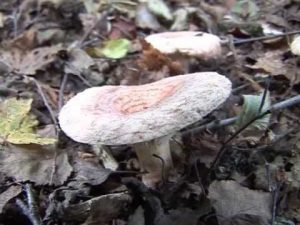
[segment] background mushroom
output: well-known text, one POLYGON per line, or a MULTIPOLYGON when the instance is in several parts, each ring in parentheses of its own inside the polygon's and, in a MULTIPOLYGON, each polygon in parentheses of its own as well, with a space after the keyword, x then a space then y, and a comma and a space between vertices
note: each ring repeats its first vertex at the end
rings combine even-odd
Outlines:
POLYGON ((161 52, 165 54, 171 55, 177 53, 179 53, 190 56, 194 56, 205 60, 219 57, 221 54, 221 41, 219 37, 215 35, 207 33, 202 32, 188 31, 180 31, 178 32, 168 32, 153 34, 146 37, 145 40, 161 52))
MULTIPOLYGON (((220 38, 218 36, 211 34, 202 32, 190 31, 178 31, 176 32, 166 32, 153 34, 146 37, 145 41, 149 44, 155 49, 169 57, 173 63, 177 62, 181 65, 181 69, 183 73, 187 73, 191 72, 191 65, 198 65, 201 59, 203 63, 207 64, 207 63, 211 64, 211 61, 216 59, 220 57, 222 51, 220 38)), ((175 72, 176 73, 171 75, 179 74, 175 72)))
POLYGON ((89 88, 73 97, 62 109, 59 115, 59 122, 62 129, 68 136, 78 142, 90 144, 117 145, 122 145, 126 144, 131 145, 136 152, 142 170, 149 172, 143 176, 143 180, 148 186, 152 186, 162 179, 162 175, 167 175, 172 165, 172 160, 169 145, 169 138, 177 131, 199 120, 216 108, 225 101, 230 94, 231 90, 231 83, 226 77, 213 72, 205 72, 203 73, 196 73, 171 77, 149 84, 137 86, 106 86, 89 88), (153 157, 154 154, 160 158, 153 157))

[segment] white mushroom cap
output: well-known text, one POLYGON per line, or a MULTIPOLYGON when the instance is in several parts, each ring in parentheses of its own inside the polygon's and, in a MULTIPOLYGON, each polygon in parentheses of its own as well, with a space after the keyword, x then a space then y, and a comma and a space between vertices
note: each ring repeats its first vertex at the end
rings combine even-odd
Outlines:
POLYGON ((212 34, 202 32, 186 31, 181 31, 177 32, 168 32, 153 34, 146 37, 145 40, 149 43, 156 49, 165 54, 172 54, 178 52, 186 54, 192 56, 196 56, 200 58, 207 59, 216 58, 221 55, 221 41, 219 37, 212 34))
POLYGON ((296 55, 300 56, 300 36, 298 36, 292 41, 294 42, 292 42, 290 47, 293 54, 296 55))
POLYGON ((62 129, 68 136, 78 142, 93 144, 98 143, 109 145, 132 144, 150 140, 170 134, 183 128, 192 123, 196 122, 216 108, 227 99, 231 91, 231 83, 226 77, 214 72, 203 72, 176 76, 163 79, 159 81, 148 84, 137 86, 106 86, 89 88, 73 97, 61 110, 59 116, 59 122, 62 129))

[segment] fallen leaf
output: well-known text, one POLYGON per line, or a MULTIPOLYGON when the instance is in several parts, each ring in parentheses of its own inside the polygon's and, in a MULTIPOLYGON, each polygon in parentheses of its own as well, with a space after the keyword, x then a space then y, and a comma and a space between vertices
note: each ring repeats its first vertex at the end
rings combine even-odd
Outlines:
POLYGON ((53 45, 55 46, 38 48, 28 52, 19 51, 21 50, 15 48, 8 51, 3 51, 0 55, 0 64, 4 64, 7 68, 7 72, 11 72, 24 74, 29 75, 35 75, 36 71, 45 69, 47 65, 55 61, 57 56, 55 55, 63 48, 59 45, 53 45))
POLYGON ((25 31, 18 36, 14 39, 10 41, 9 42, 9 46, 12 48, 16 48, 23 51, 29 51, 36 47, 37 45, 36 39, 37 31, 35 28, 31 28, 31 29, 25 31))
POLYGON ((81 159, 76 159, 74 165, 74 171, 76 174, 76 178, 75 176, 76 181, 80 182, 81 183, 86 183, 92 185, 99 185, 105 181, 111 173, 113 171, 103 168, 99 163, 97 164, 81 159))
MULTIPOLYGON (((281 181, 283 181, 287 184, 288 184, 290 188, 295 188, 296 190, 299 186, 300 180, 300 157, 298 154, 294 157, 289 158, 288 163, 288 168, 287 170, 283 169, 283 177, 280 177, 281 181)), ((277 156, 274 161, 272 161, 269 165, 269 174, 271 181, 279 180, 278 175, 278 171, 279 171, 286 167, 287 162, 285 158, 281 156, 277 156)), ((267 185, 267 180, 264 178, 267 176, 266 171, 264 168, 260 168, 255 172, 256 176, 256 186, 265 188, 267 185)))
POLYGON ((67 54, 68 54, 69 58, 67 63, 66 64, 64 69, 65 73, 69 73, 77 75, 79 75, 86 70, 90 68, 90 66, 94 65, 95 62, 94 61, 84 50, 78 48, 74 48, 70 50, 69 50, 67 54))
POLYGON ((130 216, 128 220, 128 225, 145 225, 144 210, 141 206, 138 206, 133 214, 131 215, 130 216))
POLYGON ((189 13, 187 9, 181 8, 174 12, 174 21, 170 29, 170 30, 174 31, 178 31, 187 30, 188 26, 188 19, 189 13))
POLYGON ((277 75, 284 75, 287 73, 287 69, 285 64, 283 61, 283 52, 279 50, 274 50, 276 51, 268 51, 263 54, 265 55, 263 55, 257 59, 255 64, 251 66, 247 66, 250 67, 252 69, 259 69, 274 76, 277 75))
POLYGON ((116 40, 111 40, 105 43, 105 45, 103 49, 102 48, 102 53, 105 57, 113 59, 118 59, 122 58, 126 55, 129 50, 131 42, 129 40, 125 39, 114 39, 116 40))
POLYGON ((0 213, 2 213, 4 207, 7 203, 9 201, 13 198, 20 194, 22 191, 22 190, 21 186, 17 185, 18 186, 11 186, 6 190, 0 194, 0 213))
POLYGON ((242 186, 234 181, 215 181, 210 185, 209 190, 209 198, 216 211, 218 220, 220 224, 234 216, 241 214, 245 214, 257 216, 261 217, 264 221, 268 221, 271 217, 271 213, 272 197, 271 193, 264 192, 255 190, 251 190, 247 188, 242 186))
POLYGON ((120 1, 118 0, 114 0, 112 1, 108 1, 108 3, 111 7, 124 14, 127 14, 129 18, 134 18, 136 10, 136 7, 138 3, 134 0, 124 0, 120 1))
POLYGON ((148 0, 147 3, 148 8, 152 13, 169 21, 173 20, 173 16, 171 12, 171 11, 166 3, 162 0, 148 0))
POLYGON ((257 225, 266 225, 270 224, 265 222, 260 216, 245 214, 239 214, 229 218, 229 219, 222 222, 222 225, 257 225))
POLYGON ((160 25, 156 18, 149 10, 145 4, 141 3, 137 8, 135 20, 136 26, 141 28, 144 29, 150 29, 156 31, 160 28, 160 25))
POLYGON ((34 132, 34 127, 37 126, 38 122, 33 116, 34 115, 29 114, 31 107, 32 99, 24 100, 17 100, 15 97, 10 99, 6 100, 0 104, 0 137, 2 138, 2 142, 8 142, 14 144, 29 144, 33 143, 36 144, 45 145, 54 144, 57 140, 53 138, 45 138, 40 136, 34 132))
POLYGON ((45 146, 30 144, 32 145, 14 145, 8 144, 0 153, 0 170, 4 172, 8 176, 13 177, 17 182, 21 182, 28 181, 34 182, 38 185, 62 185, 70 175, 72 171, 72 167, 70 166, 66 152, 61 151, 57 150, 55 146, 45 146))
POLYGON ((113 40, 125 38, 132 40, 136 38, 136 27, 133 21, 126 21, 119 18, 115 18, 113 22, 112 20, 111 27, 108 37, 109 40, 113 40))
POLYGON ((113 219, 117 218, 117 217, 126 207, 132 200, 131 196, 127 194, 121 193, 116 193, 112 194, 109 194, 94 198, 84 202, 77 204, 71 205, 64 210, 64 219, 70 221, 85 221, 84 224, 87 225, 91 225, 106 224, 113 219))
POLYGON ((247 67, 266 74, 274 76, 284 75, 289 81, 293 83, 297 83, 300 82, 300 73, 296 66, 294 61, 293 58, 284 59, 284 55, 286 51, 286 49, 280 49, 278 50, 268 51, 262 54, 261 56, 256 59, 255 58, 256 62, 254 65, 247 65, 247 67))

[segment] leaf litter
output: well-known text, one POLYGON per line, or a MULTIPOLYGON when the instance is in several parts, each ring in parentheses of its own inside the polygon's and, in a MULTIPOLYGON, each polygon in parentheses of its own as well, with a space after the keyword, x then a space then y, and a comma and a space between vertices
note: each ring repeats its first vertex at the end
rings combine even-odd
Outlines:
POLYGON ((289 46, 296 36, 284 35, 272 39, 248 41, 259 36, 279 35, 287 31, 300 30, 298 1, 257 1, 247 0, 205 1, 172 1, 168 0, 138 1, 26 0, 19 4, 15 1, 2 0, 0 10, 0 35, 1 41, 0 64, 1 82, 0 93, 1 103, 0 134, 2 143, 0 152, 1 186, 1 224, 24 224, 26 212, 18 207, 17 203, 24 198, 20 186, 29 181, 38 193, 35 197, 40 215, 49 223, 96 224, 199 224, 217 225, 222 224, 273 224, 296 224, 300 222, 298 194, 299 190, 299 106, 295 105, 279 112, 273 111, 262 121, 257 120, 253 125, 263 125, 250 134, 247 129, 223 147, 224 143, 238 130, 237 126, 221 126, 226 118, 239 116, 241 125, 255 115, 261 104, 260 94, 266 85, 264 79, 270 75, 269 94, 265 106, 299 95, 299 58, 289 46), (135 157, 129 146, 109 147, 118 167, 112 171, 107 169, 102 157, 94 152, 92 146, 75 143, 64 136, 53 122, 63 102, 82 90, 90 86, 127 84, 132 85, 147 83, 187 71, 196 72, 210 70, 227 75, 233 83, 234 91, 228 102, 222 107, 191 128, 215 121, 213 126, 201 131, 190 132, 188 136, 179 138, 180 151, 174 151, 175 168, 171 179, 165 181, 154 191, 146 188, 138 181, 124 182, 123 178, 140 179, 139 164, 132 168, 127 167, 135 157), (143 40, 148 34, 170 30, 188 30, 212 32, 224 38, 223 55, 218 61, 206 62, 192 58, 183 66, 181 61, 163 54, 147 45, 143 40), (209 168, 218 155, 219 150, 225 148, 225 152, 213 171, 209 168), (29 81, 33 79, 42 87, 38 93, 29 81), (12 217, 22 222, 13 222, 12 217), (77 212, 85 210, 83 215, 77 212))

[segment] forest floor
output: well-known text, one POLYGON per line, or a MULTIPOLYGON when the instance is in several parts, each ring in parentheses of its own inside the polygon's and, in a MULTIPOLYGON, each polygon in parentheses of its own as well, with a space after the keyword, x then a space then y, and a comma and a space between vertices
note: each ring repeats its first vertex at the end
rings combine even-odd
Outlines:
POLYGON ((210 0, 206 1, 186 0, 145 0, 0 0, 0 137, 1 142, 0 161, 0 224, 7 225, 43 224, 130 225, 248 225, 253 224, 300 225, 300 57, 292 53, 290 45, 300 32, 300 0, 210 0), (206 71, 214 71, 224 75, 232 82, 232 94, 223 105, 200 121, 177 133, 171 142, 174 165, 172 174, 153 189, 146 187, 141 180, 142 173, 135 154, 129 146, 109 146, 101 150, 86 144, 77 143, 66 136, 59 126, 58 115, 64 104, 76 94, 90 87, 108 85, 141 85, 179 74, 206 71), (147 35, 162 32, 183 30, 207 32, 220 36, 222 42, 222 55, 215 59, 207 60, 186 56, 185 66, 174 68, 172 63, 182 63, 145 45, 144 39, 147 35), (269 109, 263 118, 259 118, 259 113, 269 109), (104 153, 111 153, 111 158, 104 153))

